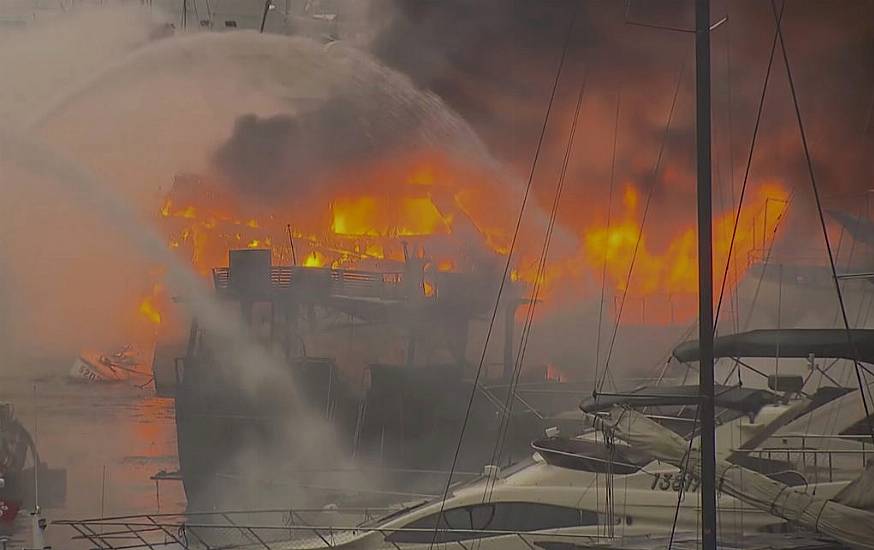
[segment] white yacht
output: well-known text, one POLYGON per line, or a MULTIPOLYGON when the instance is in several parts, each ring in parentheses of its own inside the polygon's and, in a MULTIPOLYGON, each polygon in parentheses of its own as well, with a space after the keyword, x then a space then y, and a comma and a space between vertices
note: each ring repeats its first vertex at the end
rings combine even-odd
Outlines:
MULTIPOLYGON (((864 398, 857 387, 841 387, 825 368, 817 364, 817 360, 844 361, 857 361, 861 369, 869 369, 874 362, 874 329, 854 329, 848 332, 844 329, 773 329, 752 331, 715 338, 714 345, 715 357, 732 358, 743 368, 749 367, 743 362, 748 358, 804 359, 807 370, 806 381, 800 376, 769 376, 769 386, 781 387, 787 397, 805 396, 810 403, 783 421, 783 426, 765 437, 755 436, 762 422, 739 423, 743 435, 734 434, 730 440, 733 451, 741 451, 753 460, 778 461, 795 470, 809 482, 835 481, 855 479, 874 455, 871 427, 873 420, 862 399, 870 399, 867 408, 871 409, 870 397, 874 382, 862 375, 866 385, 864 398), (809 388, 816 373, 825 384, 809 388), (748 442, 741 446, 741 438, 748 442)), ((681 362, 697 361, 697 341, 679 345, 672 353, 681 362)), ((780 414, 780 404, 770 409, 772 415, 780 414)), ((855 368, 851 363, 845 368, 855 368)))
MULTIPOLYGON (((465 545, 475 541, 477 548, 526 548, 606 542, 629 537, 666 537, 672 532, 695 532, 699 527, 698 478, 669 464, 657 461, 618 440, 605 442, 603 433, 592 430, 570 440, 556 435, 533 442, 534 454, 530 459, 505 470, 489 465, 480 479, 452 488, 447 498, 413 503, 377 520, 350 527, 336 526, 326 530, 313 529, 316 535, 271 545, 273 549, 419 547, 450 543, 465 545)), ((782 529, 783 520, 724 494, 719 497, 720 538, 727 541, 747 533, 782 529)), ((729 420, 717 428, 717 437, 727 438, 727 433, 781 399, 779 395, 769 391, 741 388, 720 388, 718 407, 729 420)), ((662 396, 637 391, 647 406, 662 406, 694 398, 698 386, 661 387, 662 396)), ((802 491, 816 491, 821 496, 836 494, 847 483, 804 484, 802 491)), ((805 480, 791 471, 766 472, 782 482, 802 484, 805 480)))
MULTIPOLYGON (((667 537, 672 532, 695 532, 701 527, 697 477, 620 441, 610 441, 598 430, 590 429, 575 438, 549 437, 532 443, 535 452, 529 460, 505 471, 489 466, 481 479, 452 489, 447 498, 413 504, 380 519, 351 528, 331 528, 329 542, 321 532, 318 537, 288 541, 286 548, 374 548, 475 542, 478 548, 523 548, 602 543, 628 537, 667 537)), ((808 437, 832 444, 835 436, 866 419, 858 392, 848 388, 826 386, 806 395, 803 378, 796 376, 772 376, 767 379, 771 390, 734 386, 716 386, 718 456, 737 466, 764 475, 796 492, 827 499, 839 494, 865 467, 854 454, 839 475, 825 476, 810 464, 806 453, 775 453, 770 446, 805 425, 808 437)), ((821 330, 750 332, 716 339, 718 357, 772 357, 775 352, 787 357, 849 357, 850 349, 843 331, 821 330)), ((636 407, 663 425, 695 438, 694 406, 699 392, 698 385, 645 387, 626 394, 603 395, 583 402, 579 408, 592 416, 623 407, 636 407)), ((785 520, 721 492, 718 498, 720 539, 729 540, 754 532, 784 530, 785 520)), ((874 330, 855 332, 856 354, 874 344, 874 330)), ((694 360, 698 348, 692 341, 674 351, 678 360, 694 360)), ((845 441, 846 445, 865 445, 859 441, 845 441)))

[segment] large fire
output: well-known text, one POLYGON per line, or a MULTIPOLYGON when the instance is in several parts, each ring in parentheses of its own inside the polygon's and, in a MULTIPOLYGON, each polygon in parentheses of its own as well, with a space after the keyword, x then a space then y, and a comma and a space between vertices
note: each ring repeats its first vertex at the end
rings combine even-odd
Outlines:
MULTIPOLYGON (((678 230, 662 252, 650 251, 645 235, 638 237, 641 233, 638 193, 634 187, 627 187, 624 194, 622 215, 611 227, 595 226, 585 232, 583 239, 586 257, 593 266, 605 265, 608 278, 616 290, 625 290, 630 264, 637 248, 633 280, 634 294, 643 295, 658 293, 672 294, 695 293, 697 289, 697 243, 695 226, 678 230)), ((733 253, 745 265, 750 252, 768 246, 768 235, 773 235, 788 204, 788 193, 777 183, 768 183, 759 186, 742 211, 738 221, 733 253), (757 239, 756 227, 765 236, 757 239)), ((736 212, 728 211, 713 220, 713 262, 717 270, 725 265, 728 258, 736 212)))
MULTIPOLYGON (((674 322, 686 320, 692 316, 697 305, 697 242, 695 226, 681 227, 673 233, 667 246, 660 251, 651 251, 645 232, 641 234, 639 197, 636 188, 627 186, 622 201, 622 211, 612 226, 596 225, 585 231, 582 237, 586 262, 592 267, 601 265, 612 288, 619 292, 628 290, 631 297, 661 297, 669 300, 668 320, 674 322), (634 265, 631 278, 628 271, 633 259, 634 265)), ((718 288, 730 252, 739 278, 751 264, 751 255, 770 246, 788 204, 788 194, 781 184, 771 182, 760 185, 746 200, 739 219, 734 211, 723 212, 713 219, 713 251, 714 283, 718 288), (733 249, 731 243, 733 231, 735 235, 733 249)), ((665 320, 664 312, 654 315, 651 310, 649 319, 656 322, 665 320)), ((738 281, 730 278, 728 288, 738 281)), ((729 276, 736 275, 733 269, 729 276)))
MULTIPOLYGON (((334 174, 300 198, 291 194, 268 203, 252 201, 243 191, 192 176, 179 177, 159 208, 158 219, 168 238, 168 246, 178 251, 205 277, 214 266, 226 265, 228 250, 247 247, 272 249, 274 262, 302 266, 393 270, 410 255, 427 260, 426 269, 441 271, 476 271, 486 257, 498 266, 508 252, 518 206, 512 194, 495 192, 502 189, 491 174, 440 158, 417 154, 394 160, 367 163, 334 174)), ((689 321, 694 313, 697 276, 694 214, 666 225, 673 230, 665 236, 664 222, 649 220, 641 233, 641 193, 632 183, 625 185, 608 226, 606 217, 593 216, 588 223, 571 230, 578 243, 574 251, 550 258, 541 277, 541 298, 548 310, 550 301, 560 302, 566 293, 577 298, 592 295, 593 280, 600 289, 602 273, 611 292, 618 296, 627 291, 629 299, 655 302, 666 297, 671 303, 670 311, 652 311, 644 318, 632 318, 626 322, 667 323, 689 321), (662 223, 658 246, 648 238, 648 227, 662 223)), ((746 270, 752 253, 771 244, 787 204, 787 190, 778 182, 758 184, 748 195, 739 222, 732 256, 738 278, 746 270)), ((520 241, 514 256, 513 278, 531 286, 535 282, 541 235, 520 241)), ((714 218, 714 273, 718 285, 727 259, 736 212, 724 211, 714 218)), ((161 323, 157 286, 139 305, 140 313, 152 323, 161 323)))
POLYGON ((337 235, 352 236, 385 237, 425 236, 439 234, 446 234, 450 232, 451 217, 445 218, 436 207, 429 196, 399 198, 365 196, 353 198, 338 198, 331 203, 332 217, 331 231, 337 235))

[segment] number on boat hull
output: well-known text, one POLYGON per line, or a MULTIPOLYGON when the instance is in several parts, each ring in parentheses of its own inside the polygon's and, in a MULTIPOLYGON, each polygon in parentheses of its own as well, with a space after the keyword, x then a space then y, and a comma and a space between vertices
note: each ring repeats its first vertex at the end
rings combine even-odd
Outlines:
POLYGON ((700 485, 700 479, 693 474, 684 471, 679 473, 654 473, 651 490, 672 491, 678 492, 682 489, 685 492, 696 492, 700 485))

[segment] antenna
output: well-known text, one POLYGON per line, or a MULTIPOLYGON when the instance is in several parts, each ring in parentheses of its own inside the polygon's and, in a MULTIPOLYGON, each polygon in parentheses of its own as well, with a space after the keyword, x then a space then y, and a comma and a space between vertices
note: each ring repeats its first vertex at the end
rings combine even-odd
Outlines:
POLYGON ((102 468, 101 485, 100 515, 101 517, 105 517, 105 500, 106 478, 106 464, 104 464, 102 468))
POLYGON ((265 0, 263 12, 261 20, 259 33, 263 33, 265 28, 266 20, 269 11, 275 8, 273 5, 272 0, 265 0))
POLYGON ((38 449, 38 412, 37 389, 37 384, 33 384, 33 391, 34 423, 34 428, 32 453, 32 457, 34 461, 34 503, 35 513, 38 514, 40 510, 39 503, 39 477, 40 461, 37 449, 38 449))
POLYGON ((41 517, 39 503, 39 468, 40 464, 39 455, 37 450, 38 440, 38 418, 37 385, 33 384, 34 422, 34 430, 31 451, 34 462, 34 487, 35 491, 34 500, 34 509, 31 515, 32 545, 34 550, 44 550, 47 548, 45 538, 46 520, 41 517))
POLYGON ((295 252, 293 236, 291 226, 290 224, 287 224, 287 233, 290 247, 291 251, 292 265, 296 267, 296 256, 295 252))

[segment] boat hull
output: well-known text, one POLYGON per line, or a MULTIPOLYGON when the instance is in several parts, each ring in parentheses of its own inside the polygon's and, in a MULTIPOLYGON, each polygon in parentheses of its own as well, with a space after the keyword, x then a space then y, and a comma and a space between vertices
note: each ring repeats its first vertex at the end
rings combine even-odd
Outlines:
MULTIPOLYGON (((448 375, 446 369, 420 370, 415 380, 405 375, 412 369, 379 368, 366 395, 359 397, 340 380, 317 372, 319 366, 309 365, 315 373, 297 377, 298 392, 307 396, 309 411, 319 418, 317 422, 308 422, 281 391, 266 391, 254 398, 239 386, 229 383, 207 366, 188 362, 177 382, 176 407, 177 438, 181 474, 190 509, 214 509, 226 506, 288 504, 293 496, 316 502, 333 502, 356 491, 354 483, 369 485, 357 498, 372 500, 376 494, 384 501, 416 494, 435 494, 445 487, 447 473, 452 466, 473 385, 467 381, 448 375), (312 435, 313 425, 330 432, 332 456, 312 456, 303 446, 316 446, 325 439, 312 435), (352 481, 340 481, 336 471, 352 469, 368 473, 352 481), (374 489, 374 480, 378 478, 378 491, 374 489)), ((501 423, 493 402, 475 398, 455 468, 459 480, 482 471, 484 465, 493 462, 501 423)), ((530 441, 542 435, 547 425, 545 421, 525 410, 514 413, 503 441, 500 463, 510 463, 530 454, 530 441)))

